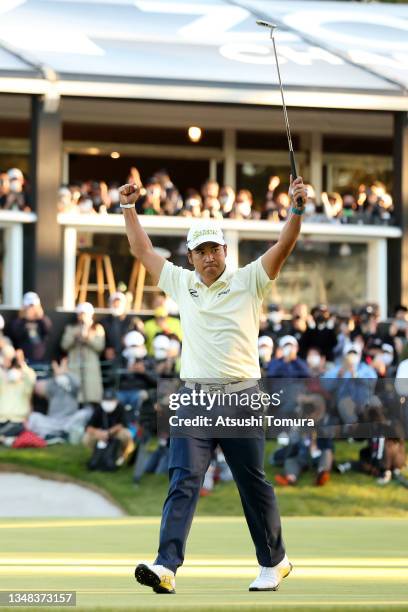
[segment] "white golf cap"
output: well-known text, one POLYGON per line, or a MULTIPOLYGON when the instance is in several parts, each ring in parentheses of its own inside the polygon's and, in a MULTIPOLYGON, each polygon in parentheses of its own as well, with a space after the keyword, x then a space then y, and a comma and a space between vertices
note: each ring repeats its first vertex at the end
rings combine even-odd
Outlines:
POLYGON ((298 347, 298 342, 296 338, 294 336, 290 335, 285 335, 279 339, 279 347, 282 348, 286 345, 289 344, 295 347, 298 347))
POLYGON ((92 304, 88 302, 84 302, 77 305, 76 309, 76 313, 79 314, 84 314, 93 315, 94 313, 94 308, 92 304))
POLYGON ((32 306, 36 306, 40 305, 40 299, 37 293, 33 292, 28 292, 24 294, 23 299, 23 306, 26 307, 32 306))
POLYGON ((124 338, 124 343, 127 348, 137 346, 143 346, 145 342, 145 339, 143 335, 139 332, 135 330, 127 333, 124 338))
POLYGON ((209 220, 207 221, 198 223, 193 225, 190 229, 187 236, 187 248, 191 251, 200 245, 207 242, 212 242, 221 245, 226 245, 223 233, 220 227, 215 224, 214 221, 209 220))
POLYGON ((9 179, 12 180, 14 179, 23 180, 24 178, 22 171, 18 168, 12 168, 7 171, 7 172, 9 179))
POLYGON ((394 349, 392 345, 387 343, 383 343, 385 344, 382 344, 382 351, 385 352, 389 353, 392 355, 394 355, 394 349))
POLYGON ((111 305, 115 300, 119 300, 123 302, 126 302, 126 297, 124 293, 122 292, 115 292, 109 296, 109 301, 111 305))
POLYGON ((258 347, 263 346, 267 346, 272 349, 273 349, 273 341, 271 337, 269 336, 267 336, 263 335, 265 336, 260 336, 258 339, 258 347))

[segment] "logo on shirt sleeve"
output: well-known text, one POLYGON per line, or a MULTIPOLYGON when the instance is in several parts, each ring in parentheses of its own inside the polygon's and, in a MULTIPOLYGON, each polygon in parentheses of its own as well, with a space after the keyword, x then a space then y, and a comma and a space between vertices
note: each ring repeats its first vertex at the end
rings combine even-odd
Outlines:
POLYGON ((189 292, 192 297, 198 297, 198 294, 197 290, 193 289, 189 289, 189 292))

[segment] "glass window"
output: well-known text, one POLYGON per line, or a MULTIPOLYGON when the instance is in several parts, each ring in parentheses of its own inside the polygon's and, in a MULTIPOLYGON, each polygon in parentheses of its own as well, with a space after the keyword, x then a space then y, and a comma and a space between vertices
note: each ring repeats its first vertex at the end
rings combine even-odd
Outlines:
MULTIPOLYGON (((361 304, 366 301, 367 289, 367 248, 365 244, 315 242, 307 240, 300 240, 284 265, 277 281, 273 284, 265 303, 277 303, 288 309, 297 303, 304 302, 311 307, 320 303, 325 303, 334 308, 346 309, 361 304)), ((273 244, 268 242, 249 240, 241 240, 239 247, 239 265, 244 266, 263 254, 273 244)))

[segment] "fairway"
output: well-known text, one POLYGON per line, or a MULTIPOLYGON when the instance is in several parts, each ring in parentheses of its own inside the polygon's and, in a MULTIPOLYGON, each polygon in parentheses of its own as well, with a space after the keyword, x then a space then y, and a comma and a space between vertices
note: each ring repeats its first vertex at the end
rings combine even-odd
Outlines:
POLYGON ((286 544, 294 569, 290 577, 284 581, 278 592, 251 593, 246 589, 258 570, 245 522, 239 517, 197 517, 194 523, 187 548, 186 563, 177 575, 177 596, 160 596, 136 583, 133 577, 135 563, 139 560, 153 560, 157 544, 159 517, 141 518, 78 520, 6 520, 0 521, 0 590, 77 590, 77 609, 144 610, 265 610, 272 606, 276 609, 377 609, 408 610, 408 524, 407 519, 294 517, 283 519, 286 544))

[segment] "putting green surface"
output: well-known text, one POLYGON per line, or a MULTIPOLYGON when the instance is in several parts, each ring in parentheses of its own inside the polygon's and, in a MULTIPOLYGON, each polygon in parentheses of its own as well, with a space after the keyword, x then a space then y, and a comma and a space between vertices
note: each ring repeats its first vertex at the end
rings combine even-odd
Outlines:
POLYGON ((160 519, 155 517, 140 518, 77 520, 0 520, 0 590, 73 590, 77 592, 77 607, 66 610, 90 609, 148 611, 213 611, 292 610, 408 610, 408 520, 401 518, 324 518, 292 517, 283 519, 284 534, 288 553, 294 565, 294 571, 282 584, 278 592, 251 593, 247 590, 258 569, 251 542, 244 519, 236 517, 196 517, 187 546, 185 565, 177 573, 177 594, 160 596, 137 584, 133 577, 134 566, 140 560, 152 561, 155 555, 160 519))

